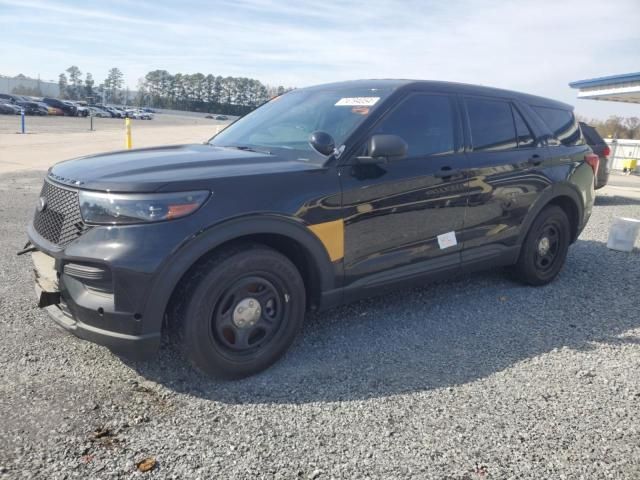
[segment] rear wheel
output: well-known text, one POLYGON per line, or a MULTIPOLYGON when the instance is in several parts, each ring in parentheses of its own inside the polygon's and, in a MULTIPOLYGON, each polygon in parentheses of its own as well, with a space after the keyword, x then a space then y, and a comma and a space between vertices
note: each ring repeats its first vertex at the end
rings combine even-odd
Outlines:
POLYGON ((303 323, 305 308, 305 291, 303 281, 295 265, 287 258, 275 250, 259 245, 247 245, 223 250, 197 269, 183 287, 176 298, 180 303, 177 307, 178 339, 184 353, 194 366, 209 375, 226 378, 241 378, 264 370, 276 361, 289 347, 303 323))
POLYGON ((522 246, 519 258, 515 268, 516 277, 525 283, 537 286, 546 284, 554 280, 562 268, 565 262, 570 242, 570 227, 569 220, 564 210, 556 206, 548 206, 540 213, 533 223, 522 246))

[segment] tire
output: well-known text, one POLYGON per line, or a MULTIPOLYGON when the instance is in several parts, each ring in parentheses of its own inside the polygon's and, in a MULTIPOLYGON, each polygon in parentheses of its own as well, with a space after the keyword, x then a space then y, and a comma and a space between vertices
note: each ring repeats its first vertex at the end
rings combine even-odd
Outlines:
POLYGON ((185 357, 198 369, 210 376, 229 379, 242 378, 262 371, 279 359, 292 343, 303 323, 305 311, 305 289, 301 274, 289 259, 273 249, 257 244, 244 244, 219 251, 202 265, 195 268, 174 297, 171 322, 174 335, 185 357))
POLYGON ((563 209, 557 206, 548 206, 541 211, 532 224, 521 248, 520 254, 514 270, 515 277, 524 283, 535 286, 545 285, 554 280, 564 265, 571 239, 571 235, 569 219, 563 209))

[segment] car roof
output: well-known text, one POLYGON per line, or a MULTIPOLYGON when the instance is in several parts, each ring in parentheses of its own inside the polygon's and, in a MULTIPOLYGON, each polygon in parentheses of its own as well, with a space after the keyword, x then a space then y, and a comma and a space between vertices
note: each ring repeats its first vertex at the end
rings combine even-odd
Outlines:
POLYGON ((394 79, 364 79, 316 85, 299 89, 303 90, 343 90, 363 88, 401 90, 423 90, 430 89, 447 93, 459 93, 473 95, 485 95, 505 97, 516 99, 532 105, 573 110, 573 106, 556 100, 520 92, 510 90, 484 86, 453 82, 429 80, 394 79))

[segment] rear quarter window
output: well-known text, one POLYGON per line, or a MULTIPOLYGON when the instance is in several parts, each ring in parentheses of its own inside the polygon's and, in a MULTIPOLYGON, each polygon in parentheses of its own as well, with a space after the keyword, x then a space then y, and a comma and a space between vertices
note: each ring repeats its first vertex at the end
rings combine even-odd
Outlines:
POLYGON ((557 108, 532 106, 533 109, 550 129, 556 139, 563 145, 568 146, 583 145, 584 141, 577 121, 571 111, 557 108))
POLYGON ((515 126, 510 104, 506 101, 483 98, 467 97, 465 100, 470 126, 472 143, 474 151, 497 151, 513 149, 517 147, 516 134, 515 126))

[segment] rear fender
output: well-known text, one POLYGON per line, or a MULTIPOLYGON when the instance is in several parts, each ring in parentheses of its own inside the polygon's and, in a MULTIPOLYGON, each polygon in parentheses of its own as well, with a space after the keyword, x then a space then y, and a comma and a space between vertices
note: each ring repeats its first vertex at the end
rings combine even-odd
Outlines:
POLYGON ((584 201, 577 186, 569 182, 562 182, 553 184, 543 191, 536 201, 531 206, 526 216, 519 234, 518 242, 519 246, 523 243, 529 230, 535 219, 544 208, 556 199, 563 197, 568 197, 576 207, 577 211, 577 226, 576 235, 571 239, 572 243, 576 240, 577 235, 580 231, 583 223, 584 207, 584 201))

